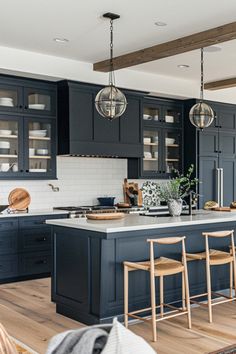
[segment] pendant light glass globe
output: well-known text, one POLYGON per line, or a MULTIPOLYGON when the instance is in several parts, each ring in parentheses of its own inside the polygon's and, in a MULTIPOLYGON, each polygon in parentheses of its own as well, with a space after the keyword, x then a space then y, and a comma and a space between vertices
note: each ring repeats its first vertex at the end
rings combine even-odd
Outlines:
POLYGON ((193 106, 190 111, 189 116, 189 118, 192 124, 196 127, 202 130, 207 127, 209 127, 212 123, 215 117, 214 111, 212 109, 209 105, 204 102, 201 101, 193 106))
POLYGON ((112 85, 109 85, 100 90, 97 94, 95 100, 95 104, 96 108, 100 115, 108 119, 108 120, 112 120, 119 117, 125 112, 127 104, 127 101, 125 96, 119 89, 112 85))

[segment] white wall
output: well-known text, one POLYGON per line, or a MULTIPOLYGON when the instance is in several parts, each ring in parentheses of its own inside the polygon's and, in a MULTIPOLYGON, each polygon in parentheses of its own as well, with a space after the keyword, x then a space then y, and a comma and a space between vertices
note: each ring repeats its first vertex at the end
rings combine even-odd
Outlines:
POLYGON ((97 204, 96 197, 103 196, 116 196, 116 202, 123 201, 123 193, 122 186, 124 178, 127 176, 127 159, 90 158, 70 157, 57 157, 58 175, 58 180, 50 181, 41 180, 23 181, 0 181, 0 204, 8 203, 7 199, 11 190, 17 187, 22 187, 28 190, 31 196, 31 202, 30 209, 48 209, 54 206, 83 205, 88 205, 97 204), (60 188, 60 192, 53 192, 47 183, 51 183, 60 188))

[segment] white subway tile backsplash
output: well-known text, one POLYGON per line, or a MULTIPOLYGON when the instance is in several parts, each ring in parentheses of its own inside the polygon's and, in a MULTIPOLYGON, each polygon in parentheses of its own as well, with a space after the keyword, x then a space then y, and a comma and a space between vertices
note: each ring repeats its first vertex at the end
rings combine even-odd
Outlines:
POLYGON ((121 159, 95 158, 65 157, 58 156, 57 159, 57 172, 58 180, 48 181, 43 180, 21 181, 0 181, 0 204, 7 203, 8 196, 11 190, 17 187, 21 187, 27 189, 31 196, 31 202, 30 209, 36 209, 51 208, 55 206, 82 205, 89 205, 98 203, 96 198, 100 196, 115 196, 117 201, 123 201, 123 192, 122 187, 123 181, 127 176, 127 159, 121 159), (60 192, 53 192, 48 182, 60 188, 60 192))

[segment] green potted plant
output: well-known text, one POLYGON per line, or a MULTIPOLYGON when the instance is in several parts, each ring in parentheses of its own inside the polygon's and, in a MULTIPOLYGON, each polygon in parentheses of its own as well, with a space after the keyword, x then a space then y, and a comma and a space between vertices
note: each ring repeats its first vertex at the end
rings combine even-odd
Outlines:
POLYGON ((192 177, 194 169, 194 165, 191 165, 188 170, 186 175, 180 174, 178 170, 174 170, 175 177, 171 179, 164 183, 160 184, 159 189, 159 195, 161 200, 167 202, 168 208, 171 216, 180 216, 182 211, 183 203, 183 199, 191 193, 193 188, 197 185, 198 179, 192 177))

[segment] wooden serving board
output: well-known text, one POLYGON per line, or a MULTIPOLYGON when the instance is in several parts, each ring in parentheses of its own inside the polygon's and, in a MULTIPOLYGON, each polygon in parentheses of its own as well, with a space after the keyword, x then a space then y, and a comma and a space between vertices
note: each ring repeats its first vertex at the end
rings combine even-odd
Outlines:
POLYGON ((126 214, 117 212, 118 213, 109 213, 87 214, 87 219, 96 220, 111 220, 120 219, 124 218, 125 215, 126 214))
POLYGON ((236 212, 236 208, 224 207, 218 207, 210 209, 213 211, 218 211, 229 212, 233 211, 231 212, 236 212))
POLYGON ((17 188, 13 190, 12 190, 9 195, 8 197, 9 207, 15 210, 26 210, 28 207, 31 201, 31 198, 29 192, 22 188, 17 188))

